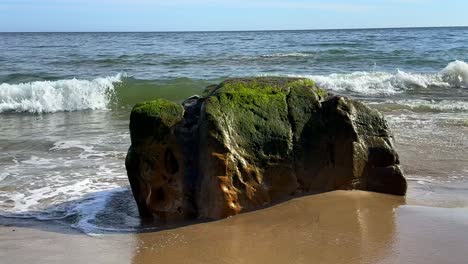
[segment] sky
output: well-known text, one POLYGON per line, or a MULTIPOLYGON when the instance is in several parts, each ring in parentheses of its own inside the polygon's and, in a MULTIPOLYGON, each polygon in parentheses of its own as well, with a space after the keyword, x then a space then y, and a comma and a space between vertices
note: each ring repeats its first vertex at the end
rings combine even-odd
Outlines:
POLYGON ((462 0, 296 0, 129 0, 0 0, 0 32, 111 31, 219 31, 242 30, 278 30, 311 29, 361 28, 451 26, 468 26, 468 0, 462 0))

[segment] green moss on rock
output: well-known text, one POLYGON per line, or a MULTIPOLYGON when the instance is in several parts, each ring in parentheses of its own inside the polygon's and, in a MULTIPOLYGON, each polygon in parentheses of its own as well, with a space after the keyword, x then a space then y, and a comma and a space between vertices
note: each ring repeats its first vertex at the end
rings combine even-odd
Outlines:
POLYGON ((132 189, 141 215, 145 217, 156 215, 164 218, 197 216, 215 219, 258 208, 293 195, 344 189, 360 189, 402 195, 406 193, 406 182, 399 167, 399 158, 392 145, 391 134, 383 117, 379 112, 351 99, 339 96, 333 96, 317 86, 312 80, 301 78, 273 77, 229 79, 218 85, 209 86, 201 97, 195 96, 188 99, 182 105, 160 99, 135 105, 131 113, 130 128, 132 144, 127 156, 126 165, 132 189))
POLYGON ((208 99, 206 105, 206 110, 207 118, 212 121, 216 131, 212 131, 215 136, 222 140, 229 140, 242 147, 252 154, 275 155, 285 155, 291 148, 291 139, 292 135, 288 119, 288 112, 287 97, 289 93, 289 89, 288 84, 295 81, 295 79, 281 78, 275 78, 259 77, 261 78, 239 79, 230 79, 222 83, 212 94, 208 99))
POLYGON ((223 142, 222 137, 228 135, 230 141, 234 139, 238 145, 256 154, 273 155, 287 155, 291 153, 293 144, 299 139, 293 140, 293 134, 300 138, 304 126, 316 126, 309 121, 320 106, 320 102, 328 92, 316 87, 315 82, 309 79, 301 78, 273 77, 258 77, 254 78, 242 78, 228 79, 216 87, 210 87, 210 95, 207 99, 206 104, 207 118, 212 121, 214 128, 213 135, 223 142))
POLYGON ((302 90, 305 89, 314 93, 318 95, 319 99, 321 100, 325 99, 328 95, 327 91, 321 88, 317 87, 314 81, 310 79, 300 79, 291 83, 289 86, 292 90, 296 90, 298 89, 302 90))
POLYGON ((140 103, 135 105, 132 110, 130 120, 130 130, 132 143, 137 140, 142 140, 148 137, 153 137, 157 140, 162 140, 167 136, 170 131, 170 128, 183 119, 184 110, 182 105, 163 99, 157 99, 157 100, 140 103))
POLYGON ((182 105, 163 99, 157 99, 155 100, 136 104, 132 110, 132 115, 139 115, 160 120, 167 126, 172 126, 181 120, 183 113, 183 109, 182 105))
POLYGON ((294 81, 289 85, 291 88, 304 87, 315 87, 315 82, 313 80, 309 79, 299 79, 294 81))

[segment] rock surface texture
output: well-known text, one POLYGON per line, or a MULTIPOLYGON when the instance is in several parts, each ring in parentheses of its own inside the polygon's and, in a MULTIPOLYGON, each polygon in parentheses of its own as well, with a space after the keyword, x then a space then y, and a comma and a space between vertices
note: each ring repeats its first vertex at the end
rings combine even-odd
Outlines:
POLYGON ((359 102, 340 96, 334 96, 319 88, 311 80, 297 78, 261 77, 244 79, 229 79, 218 85, 207 87, 204 97, 192 96, 181 105, 161 99, 136 105, 132 111, 130 121, 131 146, 127 154, 126 165, 129 179, 141 216, 145 218, 156 217, 169 221, 191 218, 203 218, 218 219, 261 207, 295 196, 337 190, 357 189, 405 196, 407 185, 399 166, 399 158, 392 145, 392 136, 386 122, 381 114, 359 102))

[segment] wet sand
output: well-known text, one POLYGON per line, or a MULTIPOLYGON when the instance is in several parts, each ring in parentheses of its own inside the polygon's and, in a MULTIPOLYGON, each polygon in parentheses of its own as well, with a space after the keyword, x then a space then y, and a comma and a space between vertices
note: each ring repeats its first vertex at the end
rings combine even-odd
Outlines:
POLYGON ((298 198, 261 210, 244 214, 218 221, 197 224, 156 232, 136 234, 109 234, 90 236, 67 229, 52 228, 40 225, 26 227, 0 226, 0 263, 205 263, 425 263, 466 263, 468 239, 468 208, 440 208, 405 205, 404 198, 358 191, 339 191, 323 194, 298 198))

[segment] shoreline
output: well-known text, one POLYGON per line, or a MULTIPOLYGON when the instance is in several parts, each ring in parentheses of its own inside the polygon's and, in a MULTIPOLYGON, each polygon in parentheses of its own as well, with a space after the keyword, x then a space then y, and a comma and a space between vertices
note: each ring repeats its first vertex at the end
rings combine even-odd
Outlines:
POLYGON ((0 120, 2 128, 0 139, 0 263, 294 263, 466 263, 468 238, 468 51, 468 27, 435 28, 363 29, 307 31, 292 31, 140 33, 0 33, 3 52, 0 58, 0 120), (179 103, 194 94, 200 94, 209 85, 231 77, 257 77, 281 76, 312 79, 323 89, 360 101, 384 114, 391 132, 408 187, 406 198, 356 191, 341 191, 296 197, 219 221, 191 221, 173 225, 157 222, 141 224, 124 165, 130 144, 129 116, 134 103, 162 98, 179 103))
POLYGON ((257 211, 249 212, 218 221, 196 224, 154 232, 135 234, 105 234, 92 236, 74 232, 70 232, 70 228, 48 227, 46 223, 22 227, 0 226, 0 258, 7 263, 87 263, 91 261, 101 263, 152 263, 156 260, 166 263, 347 263, 463 263, 466 257, 463 245, 468 244, 468 208, 440 208, 412 205, 406 205, 404 198, 360 191, 337 191, 297 198, 257 211))

